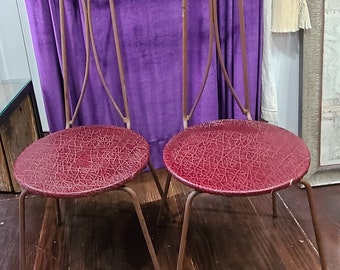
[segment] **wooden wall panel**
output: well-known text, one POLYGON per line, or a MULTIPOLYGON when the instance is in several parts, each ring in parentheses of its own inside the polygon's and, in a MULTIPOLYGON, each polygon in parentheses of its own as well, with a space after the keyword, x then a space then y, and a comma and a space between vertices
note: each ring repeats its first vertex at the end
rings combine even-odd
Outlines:
POLYGON ((13 186, 14 192, 20 192, 20 188, 15 179, 13 172, 13 165, 16 159, 21 152, 29 145, 38 138, 38 133, 32 105, 31 100, 29 95, 23 99, 19 105, 13 112, 6 120, 0 128, 0 135, 2 140, 4 151, 7 161, 10 176, 13 186))

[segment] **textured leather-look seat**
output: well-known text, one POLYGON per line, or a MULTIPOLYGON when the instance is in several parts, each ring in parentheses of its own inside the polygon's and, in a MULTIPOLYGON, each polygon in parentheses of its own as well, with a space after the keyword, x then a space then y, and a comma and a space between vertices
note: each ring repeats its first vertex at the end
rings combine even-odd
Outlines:
POLYGON ((213 194, 226 195, 248 196, 269 193, 289 186, 299 180, 307 173, 310 163, 310 156, 309 151, 302 139, 282 128, 262 122, 256 121, 227 119, 215 121, 189 127, 172 138, 164 149, 163 158, 167 168, 178 180, 195 189, 213 194))

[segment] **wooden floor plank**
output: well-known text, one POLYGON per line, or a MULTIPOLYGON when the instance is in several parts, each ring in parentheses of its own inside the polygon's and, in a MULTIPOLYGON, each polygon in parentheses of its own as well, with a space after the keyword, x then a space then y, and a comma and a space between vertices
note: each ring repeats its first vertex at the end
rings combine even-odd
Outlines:
POLYGON ((265 195, 261 196, 253 197, 250 198, 260 218, 259 222, 263 223, 260 232, 262 241, 267 242, 263 245, 277 255, 275 256, 271 256, 280 258, 283 269, 320 269, 319 261, 319 257, 314 245, 309 240, 304 231, 300 229, 294 218, 279 199, 277 203, 278 216, 274 219, 271 214, 272 212, 271 195, 265 195))
MULTIPOLYGON (((328 185, 330 186, 315 187, 313 190, 317 212, 318 220, 320 224, 322 239, 324 243, 326 262, 328 269, 339 269, 340 261, 340 212, 339 208, 340 202, 340 185, 328 185)), ((306 233, 308 237, 314 244, 316 247, 316 242, 310 214, 307 196, 305 190, 294 186, 291 190, 286 190, 280 191, 283 200, 287 205, 300 225, 306 233)))
POLYGON ((41 269, 68 269, 66 268, 60 268, 59 263, 59 257, 63 252, 63 247, 62 243, 63 235, 63 226, 58 226, 56 221, 56 217, 55 200, 51 199, 47 199, 46 202, 45 212, 40 233, 39 241, 36 252, 36 255, 32 269, 38 270, 41 269))
POLYGON ((280 217, 274 220, 271 216, 271 206, 267 207, 262 207, 270 204, 270 196, 265 196, 250 198, 227 198, 212 196, 207 196, 199 200, 199 203, 197 198, 195 208, 199 208, 199 211, 193 210, 189 231, 188 242, 188 249, 192 257, 197 269, 305 269, 319 269, 318 262, 318 257, 312 247, 308 246, 308 241, 289 215, 285 215, 282 207, 278 208, 280 217))
MULTIPOLYGON (((1 252, 0 261, 0 269, 18 269, 19 265, 19 250, 18 246, 19 242, 19 218, 18 207, 19 203, 17 194, 0 194, 0 248, 1 252)), ((32 266, 35 259, 39 237, 45 205, 45 199, 37 196, 27 196, 26 201, 26 261, 28 265, 32 266)))
MULTIPOLYGON (((271 195, 242 198, 229 198, 201 194, 194 200, 189 228, 188 241, 185 258, 185 270, 264 269, 280 269, 285 270, 294 269, 321 269, 315 247, 315 239, 305 191, 295 186, 279 192, 278 209, 278 217, 273 219, 271 215, 271 195)), ((75 199, 62 200, 61 206, 63 221, 62 226, 56 226, 54 201, 30 196, 27 201, 27 254, 28 269, 82 269, 152 269, 152 263, 143 238, 134 209, 127 194, 123 192, 110 192, 87 199, 75 199)), ((160 196, 149 173, 145 173, 128 185, 135 190, 142 203, 142 208, 162 269, 167 270, 175 270, 181 230, 181 224, 185 201, 190 189, 172 179, 168 201, 174 218, 171 223, 164 214, 159 227, 156 223, 160 202, 160 196)), ((326 245, 327 255, 327 264, 330 270, 337 269, 340 264, 339 252, 340 246, 340 212, 337 208, 340 202, 340 186, 314 188, 318 206, 318 213, 322 226, 322 235, 326 245)), ((0 227, 1 239, 0 246, 2 253, 0 269, 17 269, 18 239, 18 196, 0 194, 0 227)), ((167 175, 166 170, 157 170, 162 186, 167 175)))

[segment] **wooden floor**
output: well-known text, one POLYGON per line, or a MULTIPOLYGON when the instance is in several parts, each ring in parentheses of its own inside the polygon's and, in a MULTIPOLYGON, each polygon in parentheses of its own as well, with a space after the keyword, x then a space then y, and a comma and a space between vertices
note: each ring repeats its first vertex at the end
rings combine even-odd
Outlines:
MULTIPOLYGON (((217 269, 293 269, 320 269, 319 260, 305 190, 294 186, 279 193, 278 208, 278 218, 271 218, 271 197, 266 195, 247 198, 229 198, 207 195, 199 195, 194 201, 189 231, 185 262, 185 269, 217 269)), ((27 246, 26 254, 28 269, 69 269, 73 270, 98 269, 153 269, 133 208, 128 196, 120 192, 110 192, 88 199, 62 200, 63 225, 58 227, 55 223, 54 201, 32 196, 27 199, 27 222, 26 226, 27 246)), ((156 226, 156 222, 160 199, 149 173, 144 173, 130 184, 136 191, 142 203, 142 208, 163 270, 175 270, 181 229, 181 219, 187 194, 189 190, 173 179, 169 202, 175 218, 174 223, 163 218, 161 226, 156 226)), ((319 220, 322 226, 322 235, 325 245, 328 269, 340 269, 340 186, 334 185, 325 187, 314 188, 317 201, 319 220)), ((13 194, 0 194, 0 269, 18 269, 18 196, 13 194)), ((166 176, 164 169, 157 172, 163 183, 166 176)))

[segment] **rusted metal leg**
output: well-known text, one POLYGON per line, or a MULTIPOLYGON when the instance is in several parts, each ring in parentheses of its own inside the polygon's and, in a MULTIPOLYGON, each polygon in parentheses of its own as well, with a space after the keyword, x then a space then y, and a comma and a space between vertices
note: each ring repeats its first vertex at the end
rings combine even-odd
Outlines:
MULTIPOLYGON (((159 179, 155 170, 153 166, 149 160, 148 165, 149 167, 154 180, 157 187, 159 193, 162 199, 162 213, 164 209, 165 206, 165 211, 166 209, 167 213, 169 220, 172 220, 172 216, 171 213, 167 200, 163 201, 163 198, 164 194, 163 190, 159 181, 159 179)), ((159 224, 159 220, 160 216, 158 214, 157 225, 159 224)))
POLYGON ((61 224, 61 219, 60 206, 60 202, 58 198, 55 199, 56 207, 56 215, 57 225, 60 226, 61 224))
POLYGON ((132 201, 139 221, 145 240, 152 260, 154 268, 157 270, 161 270, 158 260, 148 229, 142 211, 139 201, 136 194, 131 188, 124 186, 123 187, 119 188, 129 194, 132 198, 132 201))
MULTIPOLYGON (((158 215, 157 222, 157 226, 159 226, 161 217, 164 210, 164 208, 167 204, 168 207, 167 201, 167 197, 171 180, 172 176, 168 171, 168 175, 166 181, 166 182, 162 196, 161 206, 158 215)), ((171 220, 172 222, 172 217, 170 211, 170 210, 167 211, 170 222, 171 220)))
POLYGON ((325 256, 324 246, 322 240, 318 219, 316 215, 315 204, 314 195, 312 189, 312 188, 309 182, 305 180, 301 180, 300 183, 301 183, 305 186, 307 193, 309 204, 312 220, 318 249, 321 266, 322 270, 326 270, 327 269, 326 265, 325 256))
POLYGON ((178 257, 177 266, 177 270, 182 270, 183 266, 185 252, 187 237, 188 228, 190 217, 192 202, 195 196, 196 196, 202 192, 195 190, 191 192, 187 198, 186 202, 184 215, 183 220, 181 237, 180 242, 180 247, 178 257))
POLYGON ((272 211, 273 209, 272 217, 275 218, 277 217, 277 205, 276 200, 277 198, 276 193, 274 190, 272 193, 272 211))
POLYGON ((29 192, 26 190, 22 190, 20 195, 19 198, 19 245, 19 258, 20 270, 24 270, 25 268, 25 200, 26 194, 29 192))

